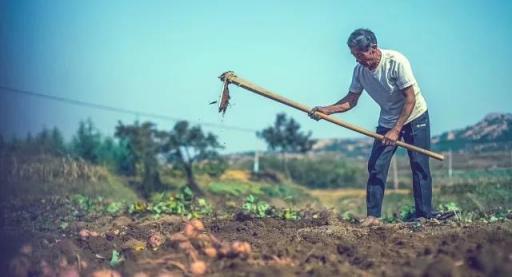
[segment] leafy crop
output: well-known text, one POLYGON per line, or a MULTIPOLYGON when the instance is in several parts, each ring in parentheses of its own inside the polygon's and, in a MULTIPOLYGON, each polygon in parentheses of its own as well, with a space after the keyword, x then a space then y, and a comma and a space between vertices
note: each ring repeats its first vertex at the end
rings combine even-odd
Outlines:
POLYGON ((166 214, 182 215, 191 218, 198 218, 212 213, 212 207, 204 198, 196 198, 189 187, 185 187, 175 194, 164 193, 156 194, 149 203, 139 201, 128 204, 123 202, 105 201, 102 197, 92 198, 77 194, 72 197, 72 202, 77 210, 89 215, 107 215, 116 216, 127 212, 130 214, 138 215, 150 214, 156 217, 166 214))
POLYGON ((299 219, 300 217, 299 212, 295 210, 288 208, 289 209, 285 209, 282 214, 282 218, 286 220, 290 220, 294 221, 299 219))
POLYGON ((405 205, 401 207, 399 212, 399 216, 402 221, 406 221, 414 217, 415 215, 415 210, 414 206, 410 205, 405 205))
POLYGON ((150 213, 157 217, 163 214, 170 214, 187 216, 189 218, 197 218, 211 214, 212 210, 211 206, 204 198, 194 198, 194 194, 189 187, 184 187, 179 192, 174 195, 170 195, 165 193, 161 193, 154 196, 152 200, 149 204, 138 202, 131 204, 128 211, 133 214, 137 214, 150 213))
POLYGON ((358 221, 358 219, 349 211, 345 211, 341 216, 341 218, 345 221, 352 223, 357 223, 358 221))
POLYGON ((261 218, 261 217, 265 217, 269 215, 271 215, 271 208, 269 204, 267 202, 263 201, 258 201, 256 197, 251 194, 251 195, 247 196, 246 200, 242 207, 242 209, 261 218))
POLYGON ((121 263, 124 259, 120 253, 119 251, 113 250, 112 252, 112 256, 110 261, 110 265, 113 267, 115 267, 121 263))
POLYGON ((80 194, 75 194, 71 199, 73 204, 80 210, 90 215, 92 214, 101 215, 106 214, 114 216, 118 215, 124 212, 126 208, 126 204, 122 202, 105 200, 103 197, 99 196, 95 198, 91 198, 80 194))
POLYGON ((289 208, 282 210, 278 210, 271 206, 266 202, 258 199, 252 195, 247 196, 245 202, 242 206, 242 210, 246 213, 254 216, 260 218, 267 217, 271 217, 280 218, 286 220, 293 220, 291 221, 297 220, 301 218, 300 212, 296 210, 289 208))

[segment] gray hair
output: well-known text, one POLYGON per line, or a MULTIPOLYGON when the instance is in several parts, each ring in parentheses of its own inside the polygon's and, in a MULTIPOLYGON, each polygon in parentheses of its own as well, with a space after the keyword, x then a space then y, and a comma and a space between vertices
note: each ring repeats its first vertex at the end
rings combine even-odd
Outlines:
POLYGON ((350 48, 354 48, 360 51, 364 51, 365 52, 369 50, 372 46, 377 45, 377 40, 375 35, 371 30, 367 29, 359 28, 361 29, 357 29, 351 33, 348 39, 347 44, 350 48))

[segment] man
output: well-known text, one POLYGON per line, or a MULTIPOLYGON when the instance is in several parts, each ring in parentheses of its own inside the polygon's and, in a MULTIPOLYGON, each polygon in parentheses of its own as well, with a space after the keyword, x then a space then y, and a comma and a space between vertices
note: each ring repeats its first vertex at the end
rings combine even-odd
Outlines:
MULTIPOLYGON (((429 117, 425 100, 421 94, 419 86, 413 74, 411 66, 406 57, 397 51, 380 49, 377 44, 377 40, 373 32, 367 29, 357 29, 349 37, 347 43, 358 64, 354 68, 352 80, 348 94, 335 104, 327 106, 317 106, 311 110, 310 116, 315 119, 320 119, 314 112, 329 114, 345 112, 356 106, 363 89, 378 103, 381 108, 379 122, 376 132, 384 136, 384 141, 375 140, 368 163, 369 177, 367 183, 367 218, 363 221, 362 226, 380 225, 381 209, 390 161, 397 147, 394 143, 399 139, 422 148, 430 149, 430 130, 429 117)), ((413 178, 413 191, 417 218, 432 218, 432 181, 430 172, 428 156, 411 151, 408 152, 413 178)))

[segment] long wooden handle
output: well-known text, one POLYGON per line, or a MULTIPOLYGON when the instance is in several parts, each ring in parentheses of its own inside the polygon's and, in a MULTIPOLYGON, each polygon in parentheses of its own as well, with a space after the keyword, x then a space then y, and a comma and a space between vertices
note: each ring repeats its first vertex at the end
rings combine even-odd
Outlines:
MULTIPOLYGON (((246 80, 240 78, 231 72, 227 72, 220 77, 224 78, 223 81, 227 80, 229 82, 253 92, 281 103, 307 113, 311 112, 311 108, 287 98, 281 96, 246 80)), ((325 120, 335 124, 349 129, 365 135, 379 140, 383 140, 384 136, 352 124, 325 114, 320 112, 316 112, 317 116, 325 120)), ((396 145, 423 154, 441 161, 444 160, 444 155, 437 153, 400 141, 396 141, 396 145)))

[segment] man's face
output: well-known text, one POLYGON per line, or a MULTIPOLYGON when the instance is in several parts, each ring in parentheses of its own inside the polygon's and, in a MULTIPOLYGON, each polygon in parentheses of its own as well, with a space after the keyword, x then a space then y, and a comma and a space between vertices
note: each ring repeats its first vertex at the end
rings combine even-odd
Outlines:
POLYGON ((355 48, 350 48, 352 54, 356 59, 356 61, 365 67, 369 67, 374 64, 375 56, 375 48, 371 48, 367 51, 361 51, 355 48))

